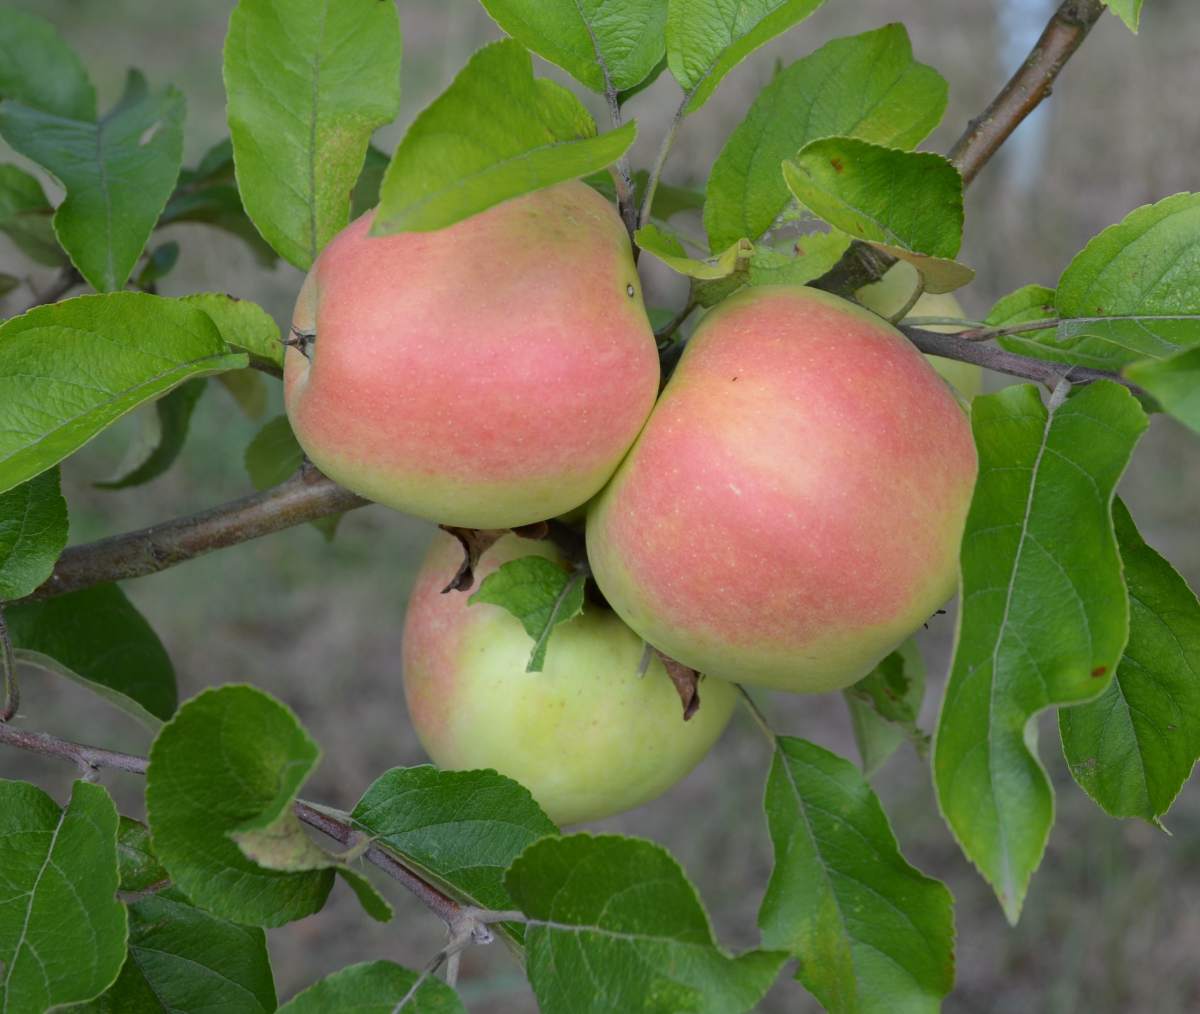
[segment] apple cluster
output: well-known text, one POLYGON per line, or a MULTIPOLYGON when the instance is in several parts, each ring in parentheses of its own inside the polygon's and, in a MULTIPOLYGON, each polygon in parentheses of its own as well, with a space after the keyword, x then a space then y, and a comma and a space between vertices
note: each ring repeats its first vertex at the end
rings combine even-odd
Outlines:
MULTIPOLYGON (((440 524, 479 529, 511 529, 573 512, 585 523, 587 560, 607 607, 589 599, 581 615, 555 629, 542 673, 526 673, 530 637, 508 611, 444 589, 462 557, 457 541, 439 532, 418 576, 405 619, 404 688, 416 732, 435 763, 450 768, 493 768, 522 782, 559 824, 595 819, 645 803, 685 776, 719 737, 735 706, 734 682, 805 694, 842 689, 864 676, 950 596, 977 463, 968 419, 954 390, 904 337, 874 310, 803 285, 744 288, 705 314, 661 396, 658 355, 626 229, 608 200, 581 182, 568 182, 513 199, 440 231, 371 236, 370 213, 350 225, 323 250, 301 289, 292 326, 314 340, 286 351, 285 396, 290 423, 307 455, 331 478, 370 499, 440 524), (657 656, 643 674, 645 643, 704 675, 702 707, 684 723, 678 697, 657 656)), ((538 554, 567 567, 555 546, 509 535, 484 554, 478 579, 520 556, 538 554)), ((859 297, 879 312, 892 312, 914 288, 896 273, 859 297)), ((956 314, 956 308, 917 305, 916 312, 956 314)))

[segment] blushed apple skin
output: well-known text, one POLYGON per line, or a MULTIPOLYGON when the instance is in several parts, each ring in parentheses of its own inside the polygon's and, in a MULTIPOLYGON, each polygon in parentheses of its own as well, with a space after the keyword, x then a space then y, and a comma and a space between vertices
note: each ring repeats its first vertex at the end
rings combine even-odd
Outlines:
MULTIPOLYGON (((911 264, 899 260, 879 281, 858 290, 854 296, 867 308, 889 319, 903 309, 918 283, 918 272, 911 264)), ((936 356, 925 356, 936 371, 968 402, 982 392, 982 369, 977 365, 936 356)), ((965 318, 964 310, 954 294, 937 294, 923 293, 908 312, 909 317, 934 317, 965 318)), ((960 329, 952 325, 923 325, 927 330, 949 334, 960 329)))
POLYGON ((316 335, 309 357, 289 346, 285 360, 285 406, 295 434, 309 458, 330 477, 369 499, 430 520, 463 527, 506 528, 554 517, 585 502, 604 485, 635 438, 656 399, 659 377, 658 358, 625 228, 609 203, 584 183, 572 181, 516 198, 440 231, 370 237, 371 213, 359 218, 334 238, 315 261, 298 298, 292 323, 297 330, 316 335))
MULTIPOLYGON (((589 602, 581 615, 555 628, 549 640, 543 672, 525 672, 533 643, 517 619, 501 608, 487 603, 468 604, 470 593, 440 593, 461 562, 461 549, 454 539, 439 532, 421 568, 409 602, 403 641, 404 683, 409 712, 420 741, 436 764, 447 769, 492 768, 524 784, 558 825, 594 820, 636 807, 659 796, 686 775, 716 742, 731 716, 737 698, 730 684, 707 678, 700 684, 701 707, 686 723, 679 697, 657 658, 641 679, 637 674, 644 643, 609 610, 589 602)), ((507 535, 488 550, 476 572, 476 585, 504 562, 533 554, 559 560, 551 545, 507 535)))
POLYGON ((633 630, 670 656, 713 677, 792 692, 817 693, 845 687, 863 676, 953 594, 959 545, 978 465, 968 419, 949 388, 910 343, 882 319, 861 307, 809 287, 777 286, 748 289, 723 302, 701 322, 635 447, 591 509, 587 524, 587 551, 594 575, 607 600, 633 630))

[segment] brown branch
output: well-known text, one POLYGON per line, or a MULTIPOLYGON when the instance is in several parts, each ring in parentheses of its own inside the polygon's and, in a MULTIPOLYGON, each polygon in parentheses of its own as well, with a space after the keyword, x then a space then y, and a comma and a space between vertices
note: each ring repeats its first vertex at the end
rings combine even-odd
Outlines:
POLYGON ((1118 373, 1028 357, 993 346, 982 344, 979 340, 963 336, 972 333, 946 334, 929 331, 920 328, 902 325, 900 329, 921 352, 928 354, 975 364, 1005 374, 1045 384, 1052 388, 1064 379, 1072 383, 1086 383, 1098 380, 1108 380, 1123 385, 1139 396, 1147 397, 1146 392, 1118 373))
POLYGON ((13 718, 19 709, 20 693, 16 670, 16 664, 11 641, 2 609, 0 607, 0 684, 3 688, 3 696, 0 700, 0 723, 7 723, 13 718))
MULTIPOLYGON (((447 924, 453 937, 462 936, 465 942, 489 942, 491 938, 486 926, 503 921, 524 921, 523 912, 493 911, 462 905, 419 876, 388 851, 372 844, 363 853, 364 857, 407 889, 447 924)), ((0 743, 43 755, 59 757, 74 762, 85 774, 93 774, 104 767, 135 774, 145 775, 150 764, 147 758, 84 745, 42 733, 20 730, 8 724, 0 724, 0 743)), ((350 848, 362 841, 363 834, 350 824, 302 800, 295 800, 294 811, 299 820, 350 848)))
POLYGON ((308 464, 288 480, 270 489, 158 525, 66 549, 59 559, 50 578, 27 598, 36 601, 101 584, 149 575, 204 554, 311 521, 364 506, 368 502, 333 482, 308 464))
MULTIPOLYGON (((449 925, 453 924, 463 910, 463 906, 407 868, 390 853, 375 845, 370 845, 364 853, 364 857, 404 886, 432 911, 440 917, 449 925)), ((352 847, 361 841, 361 833, 349 824, 331 816, 302 800, 297 800, 294 807, 297 817, 304 823, 320 831, 347 847, 352 847)))
POLYGON ((47 756, 54 756, 72 761, 84 772, 94 772, 104 768, 116 769, 128 773, 145 775, 149 763, 146 758, 79 744, 43 733, 21 730, 9 724, 0 724, 0 743, 47 756))
POLYGON ((1054 81, 1103 13, 1105 6, 1102 0, 1064 0, 1050 19, 1042 34, 1025 60, 981 116, 973 120, 948 153, 948 157, 960 168, 965 185, 969 184, 1014 130, 1051 92, 1054 81))
MULTIPOLYGON (((947 154, 962 174, 964 186, 969 184, 1021 122, 1050 94, 1055 80, 1105 9, 1103 0, 1063 0, 1025 60, 981 115, 973 120, 947 154)), ((831 270, 811 284, 818 288, 849 296, 863 286, 879 279, 896 260, 861 241, 855 241, 831 270)))

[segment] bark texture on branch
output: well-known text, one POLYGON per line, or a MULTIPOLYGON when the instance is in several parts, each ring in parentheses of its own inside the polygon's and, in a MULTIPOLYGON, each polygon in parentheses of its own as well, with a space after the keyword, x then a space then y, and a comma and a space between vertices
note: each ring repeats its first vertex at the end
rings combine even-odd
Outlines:
POLYGON ((30 600, 44 599, 100 584, 149 575, 195 557, 300 524, 363 506, 370 502, 341 487, 311 466, 305 466, 290 479, 267 490, 165 523, 64 550, 50 578, 29 596, 30 600))

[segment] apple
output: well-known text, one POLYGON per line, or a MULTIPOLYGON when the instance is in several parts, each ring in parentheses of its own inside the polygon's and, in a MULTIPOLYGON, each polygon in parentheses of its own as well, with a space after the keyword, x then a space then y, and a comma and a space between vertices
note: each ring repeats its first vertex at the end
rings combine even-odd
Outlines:
MULTIPOLYGON (((898 261, 879 281, 863 287, 856 292, 856 299, 869 309, 889 319, 902 310, 916 288, 919 278, 916 268, 908 262, 898 261)), ((935 356, 926 356, 935 369, 968 402, 982 391, 982 369, 977 365, 935 356)), ((961 305, 952 293, 940 294, 923 293, 908 312, 907 317, 945 317, 962 319, 966 316, 961 305)), ((951 325, 925 325, 927 330, 949 334, 962 328, 951 325)))
MULTIPOLYGON (((716 679, 702 680, 700 709, 685 723, 680 698, 657 657, 642 677, 637 676, 644 643, 610 610, 589 601, 580 615, 552 630, 542 672, 525 672, 533 643, 519 621, 504 609, 487 603, 469 604, 469 593, 441 591, 461 560, 461 549, 454 539, 439 532, 418 574, 406 616, 403 645, 403 678, 409 713, 420 741, 435 764, 448 769, 492 768, 526 786, 551 818, 559 825, 594 820, 648 803, 684 777, 708 751, 726 726, 735 704, 735 688, 716 679)), ((508 535, 487 551, 475 573, 479 582, 507 561, 534 554, 562 562, 554 546, 508 535)))
POLYGON ((746 289, 721 303, 701 321, 644 430, 615 476, 590 509, 586 531, 588 557, 602 593, 631 629, 668 655, 713 677, 796 692, 825 692, 856 682, 941 606, 955 588, 959 544, 978 466, 969 421, 952 392, 909 341, 879 316, 853 303, 809 287, 782 285, 746 289))
POLYGON ((313 338, 286 351, 284 384, 287 414, 302 449, 323 472, 360 495, 414 515, 458 527, 511 528, 559 515, 584 503, 604 485, 642 427, 658 393, 658 357, 626 231, 614 208, 589 186, 573 181, 515 198, 440 231, 370 236, 371 212, 355 221, 329 243, 312 267, 295 304, 294 334, 313 338))

